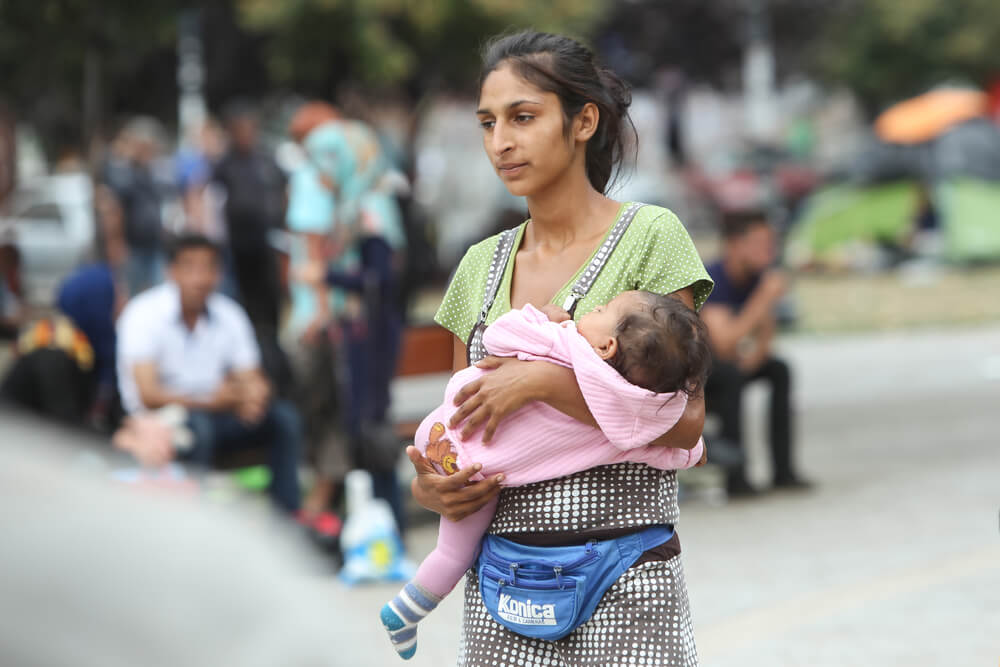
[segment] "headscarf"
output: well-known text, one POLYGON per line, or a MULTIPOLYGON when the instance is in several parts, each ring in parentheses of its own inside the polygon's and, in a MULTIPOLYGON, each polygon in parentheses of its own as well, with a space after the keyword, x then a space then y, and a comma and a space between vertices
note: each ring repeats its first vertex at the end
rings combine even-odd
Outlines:
POLYGON ((325 182, 334 189, 336 198, 336 215, 338 224, 347 224, 356 235, 375 235, 383 237, 392 248, 401 248, 406 244, 398 209, 392 201, 392 194, 383 181, 390 169, 376 135, 367 124, 353 120, 325 122, 311 131, 306 137, 303 144, 309 160, 319 171, 325 182))

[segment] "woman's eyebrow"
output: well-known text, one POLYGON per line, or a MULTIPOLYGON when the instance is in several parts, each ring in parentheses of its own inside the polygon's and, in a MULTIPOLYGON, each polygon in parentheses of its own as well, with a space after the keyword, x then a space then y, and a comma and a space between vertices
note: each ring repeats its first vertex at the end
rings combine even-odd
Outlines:
MULTIPOLYGON (((525 99, 516 100, 505 105, 505 109, 508 111, 520 105, 525 104, 541 105, 544 104, 540 101, 525 99)), ((489 114, 493 113, 489 109, 481 108, 476 111, 477 115, 489 114)))

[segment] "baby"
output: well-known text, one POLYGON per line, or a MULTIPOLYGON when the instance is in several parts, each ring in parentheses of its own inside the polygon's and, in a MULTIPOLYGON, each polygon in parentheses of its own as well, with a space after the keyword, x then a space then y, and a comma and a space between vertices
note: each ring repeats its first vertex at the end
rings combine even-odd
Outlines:
MULTIPOLYGON (((483 465, 475 480, 504 472, 504 486, 517 486, 558 478, 601 465, 638 461, 666 471, 697 465, 705 449, 702 440, 691 451, 647 445, 672 427, 684 412, 689 396, 700 394, 711 362, 706 331, 696 313, 674 297, 633 290, 625 292, 573 322, 565 311, 547 305, 544 313, 529 305, 502 316, 484 332, 483 342, 489 354, 556 363, 571 368, 599 428, 588 427, 540 401, 527 404, 500 423, 489 446, 482 443, 482 429, 466 441, 446 425, 457 409, 452 399, 463 386, 488 372, 473 366, 456 373, 447 384, 444 402, 423 420, 415 435, 416 445, 441 473, 448 475, 476 462, 483 465)), ((441 518, 437 545, 402 591, 381 609, 381 618, 398 653, 407 660, 416 652, 416 624, 448 594, 473 563, 496 508, 495 500, 457 523, 441 518)))

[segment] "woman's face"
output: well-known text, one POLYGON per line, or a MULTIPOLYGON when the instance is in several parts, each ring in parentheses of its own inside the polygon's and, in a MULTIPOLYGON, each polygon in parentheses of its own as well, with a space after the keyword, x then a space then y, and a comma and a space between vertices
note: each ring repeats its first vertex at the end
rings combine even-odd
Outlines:
POLYGON ((482 127, 484 148, 498 175, 510 192, 516 196, 529 196, 540 191, 564 174, 574 156, 575 144, 566 131, 562 106, 557 95, 539 89, 515 73, 509 65, 502 65, 487 76, 481 90, 477 116, 482 127))

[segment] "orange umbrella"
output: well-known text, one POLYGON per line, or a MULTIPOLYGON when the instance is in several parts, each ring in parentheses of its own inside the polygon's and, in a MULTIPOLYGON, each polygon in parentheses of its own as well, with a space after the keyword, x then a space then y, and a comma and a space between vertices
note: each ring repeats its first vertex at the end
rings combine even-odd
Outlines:
POLYGON ((988 95, 978 90, 944 88, 935 90, 899 103, 889 108, 876 119, 875 130, 880 139, 887 142, 909 144, 920 143, 933 139, 954 125, 973 118, 985 115, 988 108, 988 95))

